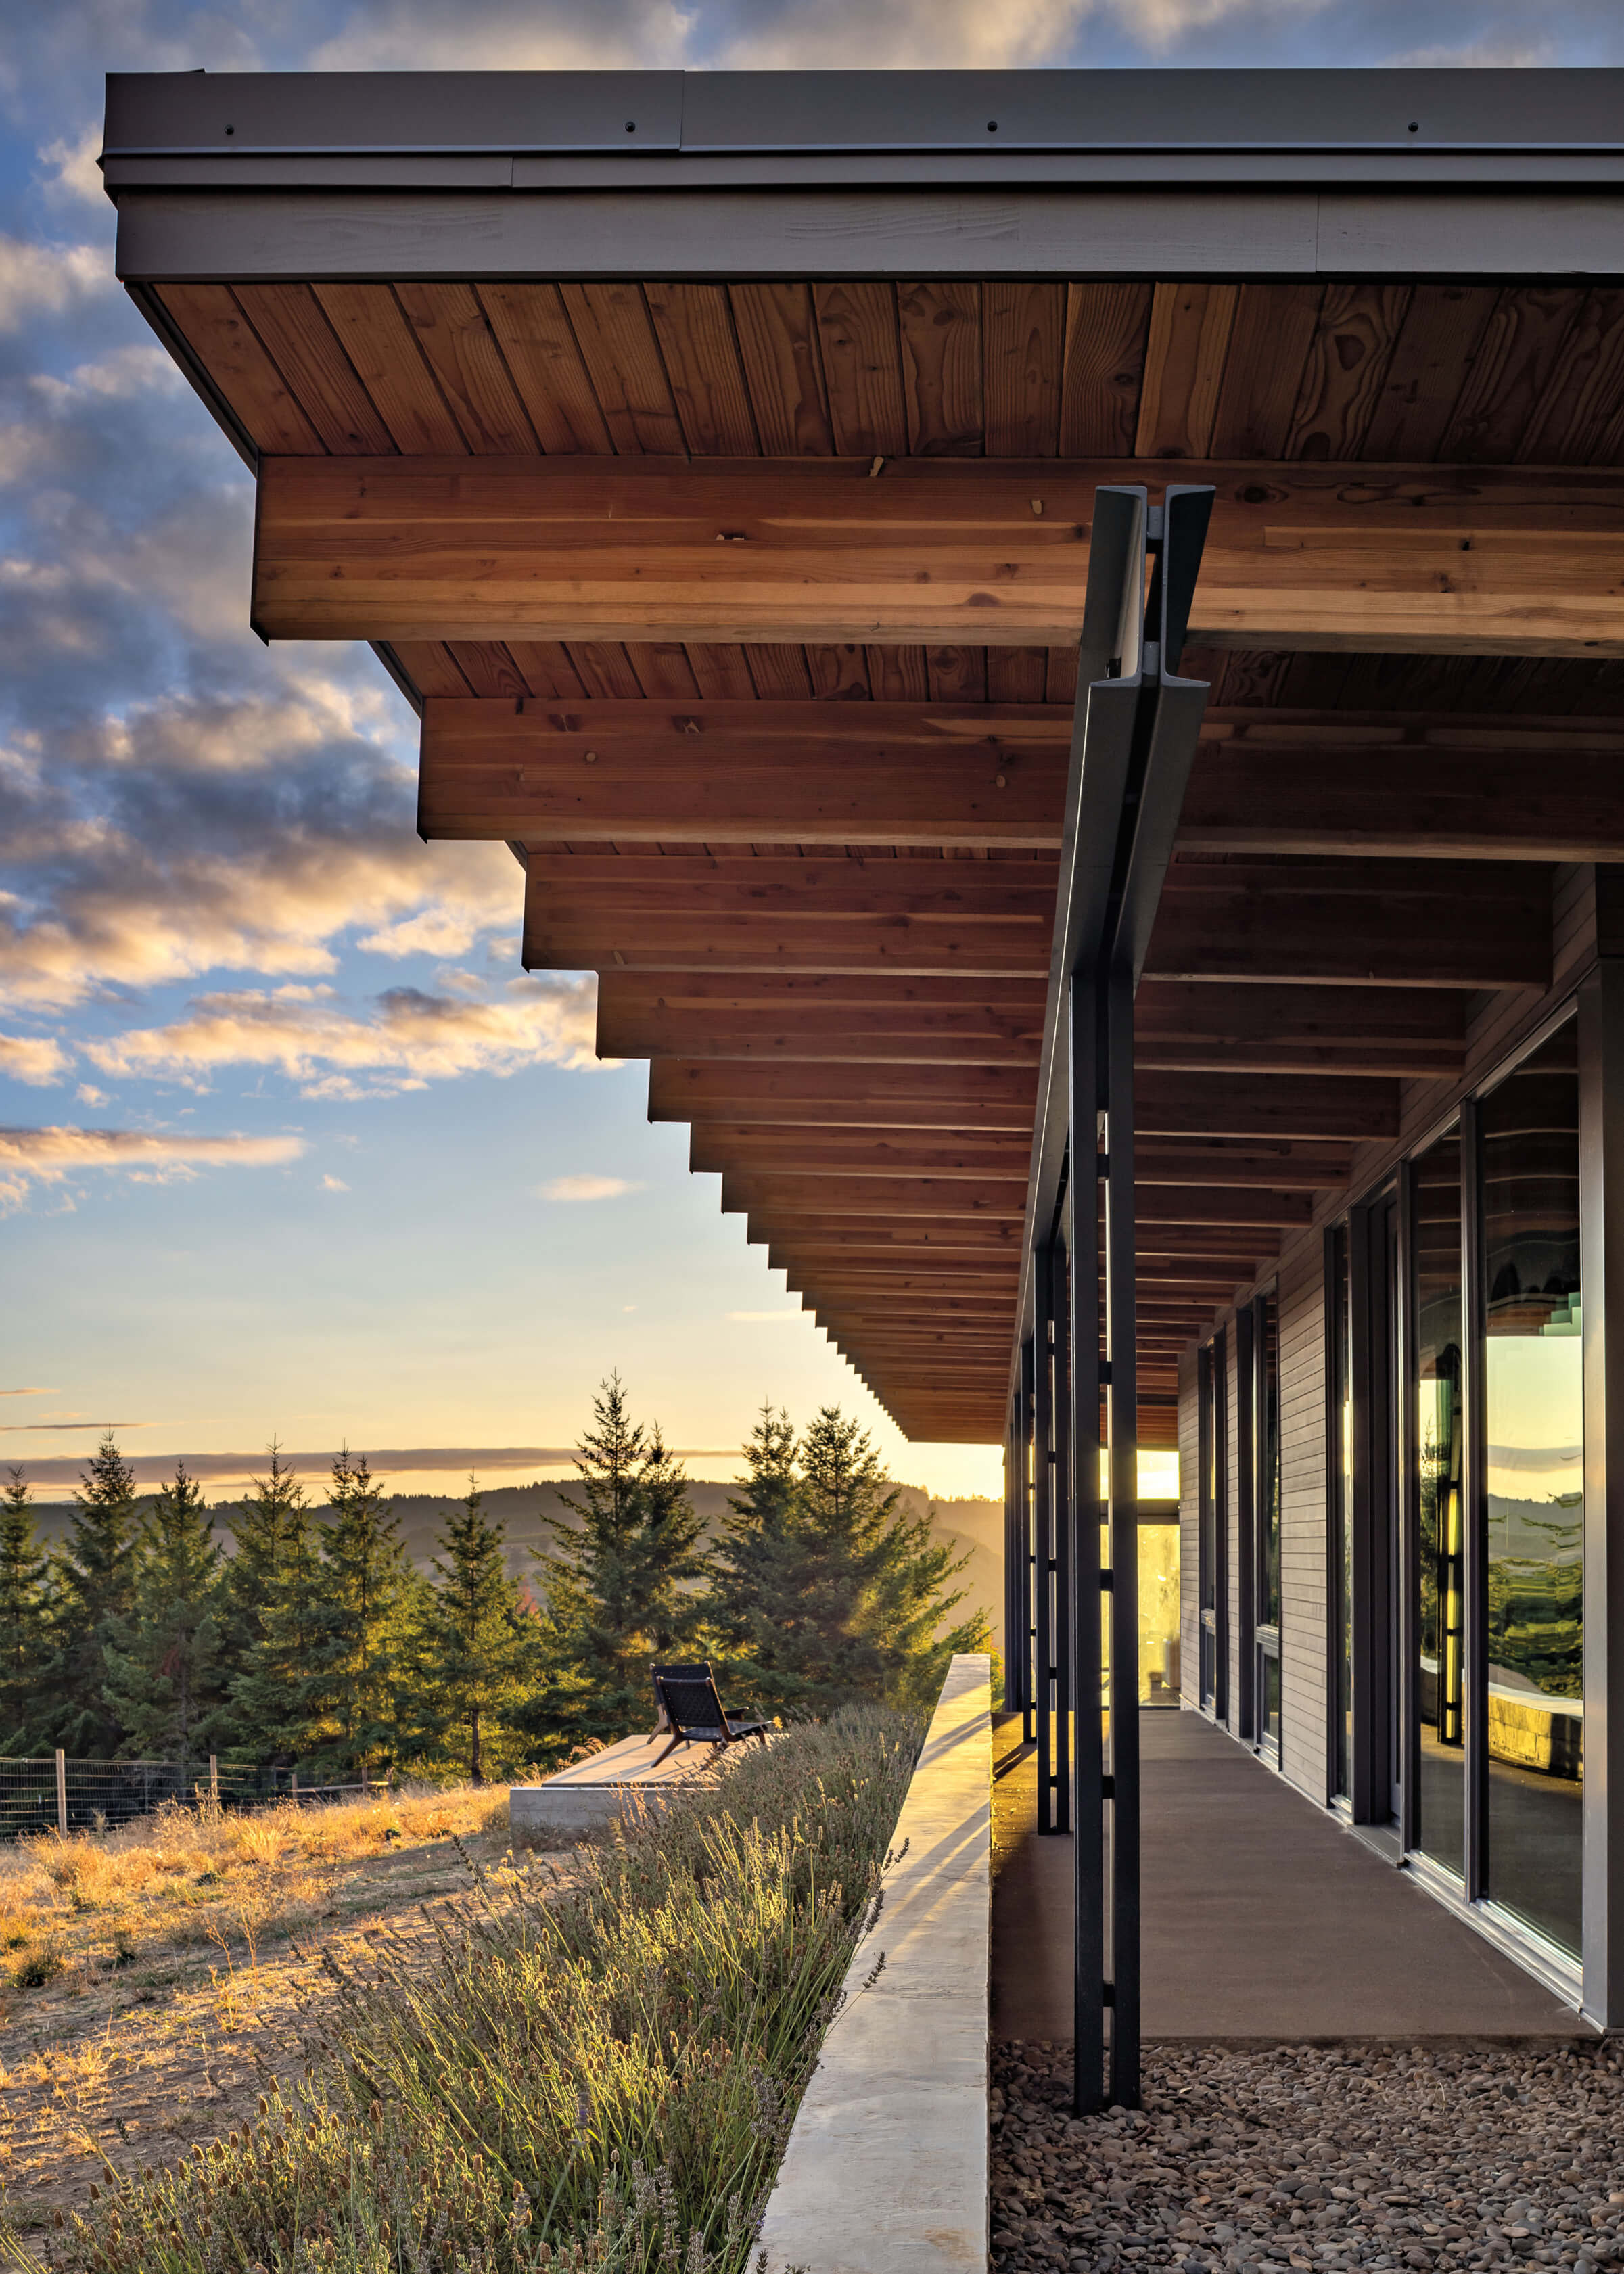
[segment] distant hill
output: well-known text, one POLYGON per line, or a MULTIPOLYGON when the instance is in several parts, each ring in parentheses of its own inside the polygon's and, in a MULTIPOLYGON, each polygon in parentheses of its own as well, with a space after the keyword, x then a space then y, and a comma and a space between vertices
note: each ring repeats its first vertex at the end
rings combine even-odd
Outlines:
MULTIPOLYGON (((919 1487, 901 1487, 902 1506, 914 1515, 933 1513, 933 1531, 956 1554, 970 1557, 959 1583, 967 1591, 963 1612, 978 1606, 989 1620, 999 1649, 1003 1647, 1002 1581, 1003 1503, 973 1499, 936 1502, 919 1487)), ((483 1493, 486 1512, 507 1526, 508 1570, 516 1578, 527 1576, 549 1543, 548 1518, 574 1523, 560 1497, 571 1487, 542 1482, 492 1487, 483 1493)), ((433 1555, 435 1540, 458 1501, 456 1495, 394 1495, 393 1505, 409 1555, 418 1570, 426 1570, 433 1555)), ((695 1481, 689 1486, 694 1506, 710 1532, 718 1527, 733 1487, 723 1482, 695 1481)), ((41 1538, 53 1544, 65 1538, 71 1502, 37 1502, 34 1510, 41 1538)), ((230 1553, 232 1502, 220 1501, 213 1509, 221 1541, 230 1553)), ((139 1504, 150 1507, 156 1495, 143 1495, 139 1504)))

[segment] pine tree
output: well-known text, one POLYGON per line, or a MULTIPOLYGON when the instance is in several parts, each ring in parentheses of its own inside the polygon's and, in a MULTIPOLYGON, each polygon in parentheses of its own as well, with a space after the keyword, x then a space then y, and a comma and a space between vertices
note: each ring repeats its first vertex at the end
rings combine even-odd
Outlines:
POLYGON ((305 1707, 304 1744, 318 1775, 372 1774, 391 1763, 399 1748, 401 1715, 398 1690, 406 1629, 420 1588, 407 1560, 389 1502, 372 1480, 365 1456, 352 1459, 346 1447, 333 1464, 328 1518, 316 1525, 320 1547, 323 1600, 311 1676, 299 1688, 305 1707))
MULTIPOLYGON (((252 1480, 252 1490, 238 1503, 234 1525, 235 1551, 227 1565, 222 1655, 229 1688, 236 1697, 263 1650, 274 1607, 281 1600, 287 1568, 298 1543, 308 1543, 312 1520, 300 1481, 282 1457, 275 1440, 269 1445, 269 1476, 252 1480)), ((259 1734, 252 1721, 238 1713, 234 1715, 233 1743, 257 1758, 261 1754, 259 1734)))
POLYGON ((883 1693, 891 1704, 927 1713, 935 1706, 951 1657, 957 1653, 989 1651, 993 1636, 984 1614, 977 1608, 943 1634, 942 1622, 965 1600, 966 1590, 950 1586, 968 1564, 968 1554, 959 1557, 932 1533, 933 1510, 917 1518, 898 1515, 885 1532, 865 1623, 881 1653, 883 1693))
POLYGON ((110 1758, 120 1749, 125 1735, 124 1725, 106 1700, 106 1647, 112 1622, 127 1617, 134 1604, 139 1542, 135 1480, 109 1430, 83 1474, 65 1549, 56 1564, 56 1638, 41 1717, 41 1740, 82 1758, 110 1758))
POLYGON ((820 1409, 789 1459, 783 1417, 763 1416, 745 1450, 749 1476, 718 1556, 718 1590, 725 1585, 750 1654, 736 1678, 754 1683, 756 1707, 790 1716, 825 1714, 855 1696, 883 1697, 896 1703, 921 1707, 934 1698, 951 1652, 984 1647, 988 1631, 979 1614, 940 1637, 937 1629, 963 1597, 949 1586, 965 1565, 933 1539, 929 1517, 908 1518, 864 1431, 835 1406, 820 1409))
MULTIPOLYGON (((259 1631, 236 1670, 231 1694, 231 1720, 237 1747, 258 1761, 296 1769, 324 1739, 324 1672, 319 1655, 328 1642, 329 1597, 313 1511, 305 1505, 301 1487, 285 1492, 282 1506, 284 1526, 278 1555, 269 1568, 257 1614, 259 1631)), ((255 1487, 259 1496, 277 1480, 274 1478, 255 1487)))
POLYGON ((40 1709, 40 1683, 50 1660, 49 1559, 38 1546, 29 1487, 21 1467, 11 1468, 9 1484, 0 1493, 0 1751, 26 1752, 30 1748, 27 1735, 40 1709))
POLYGON ((816 1415, 800 1446, 802 1519, 823 1547, 824 1562, 809 1604, 809 1630, 821 1638, 838 1681, 898 1704, 921 1707, 933 1701, 952 1651, 985 1647, 989 1633, 979 1612, 938 1639, 940 1622, 963 1600, 964 1591, 943 1592, 968 1563, 933 1540, 929 1515, 914 1519, 898 1512, 899 1492, 888 1484, 867 1434, 834 1407, 824 1407, 816 1415))
POLYGON ((803 1574, 804 1542, 797 1520, 800 1487, 795 1461, 795 1432, 786 1412, 764 1402, 742 1451, 747 1471, 730 1502, 711 1560, 704 1623, 718 1645, 725 1701, 732 1710, 783 1711, 794 1702, 800 1686, 788 1662, 793 1647, 786 1648, 803 1574))
POLYGON ((536 1622, 507 1570, 504 1525, 487 1517, 473 1474, 461 1513, 451 1517, 439 1540, 440 1555, 432 1562, 435 1579, 422 1605, 417 1639, 418 1684, 417 1697, 422 1735, 433 1748, 453 1749, 473 1782, 483 1783, 493 1751, 500 1755, 537 1657, 536 1622))
POLYGON ((104 1697, 124 1730, 124 1750, 139 1758, 195 1761, 207 1755, 217 1740, 225 1700, 222 1660, 223 1598, 221 1549, 198 1482, 177 1462, 174 1481, 162 1488, 145 1525, 132 1609, 107 1620, 104 1697))
POLYGON ((544 1738, 620 1737, 646 1721, 653 1711, 648 1668, 693 1648, 702 1608, 694 1587, 705 1568, 697 1549, 701 1525, 689 1501, 686 1473, 664 1444, 658 1426, 647 1431, 631 1420, 618 1374, 604 1383, 594 1400, 593 1422, 575 1454, 582 1497, 560 1496, 580 1522, 578 1530, 553 1519, 553 1550, 545 1560, 546 1598, 544 1646, 550 1670, 527 1721, 544 1738))

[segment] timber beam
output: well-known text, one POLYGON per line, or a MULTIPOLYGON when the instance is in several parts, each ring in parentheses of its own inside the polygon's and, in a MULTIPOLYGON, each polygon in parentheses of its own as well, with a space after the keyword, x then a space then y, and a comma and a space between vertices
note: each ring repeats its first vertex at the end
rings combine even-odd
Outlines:
POLYGON ((1397 1081, 1360 1077, 1283 1075, 1266 1078, 1204 1073, 1185 1075, 1149 1073, 1135 1079, 1135 1143, 1167 1139, 1330 1140, 1354 1142, 1396 1139, 1399 1130, 1400 1089, 1397 1081))
POLYGON ((1177 981, 1212 979, 1458 990, 1547 986, 1553 968, 1550 870, 1532 864, 1354 861, 1242 862, 1183 856, 1169 867, 1144 966, 1147 976, 1177 981))
POLYGON ((1613 862, 1624 859, 1624 804, 1619 798, 1619 726, 1613 719, 1473 718, 1453 714, 1236 713, 1210 713, 1181 817, 1180 848, 1244 855, 1365 855, 1400 860, 1613 862))
MULTIPOLYGON (((1035 1073, 1017 1067, 764 1066, 655 1058, 650 1068, 649 1117, 651 1121, 724 1119, 780 1125, 935 1129, 970 1134, 1003 1132, 1030 1141, 1036 1101, 1035 1073)), ((1317 1088, 1361 1089, 1365 1085, 1335 1083, 1317 1088)))
POLYGON ((598 999, 598 1050, 600 1057, 654 1056, 810 1061, 868 1059, 890 1063, 1039 1063, 1044 1012, 1043 988, 1034 981, 1017 981, 992 989, 958 979, 831 978, 827 976, 651 974, 616 969, 601 975, 598 999))
POLYGON ((882 1131, 782 1129, 746 1123, 695 1122, 690 1132, 689 1169, 697 1172, 725 1172, 734 1170, 837 1177, 854 1176, 980 1178, 1026 1177, 1029 1163, 1030 1140, 990 1138, 959 1143, 934 1132, 887 1133, 882 1131))
POLYGON ((1028 1186, 1026 1177, 1005 1180, 793 1177, 731 1172, 722 1178, 722 1213, 747 1213, 777 1220, 800 1215, 895 1217, 1022 1221, 1028 1186))
POLYGON ((1624 654, 1624 599, 1614 569, 1624 530, 1624 485, 1613 469, 1087 461, 593 459, 564 456, 261 457, 251 620, 267 639, 781 641, 1069 645, 1080 629, 1097 484, 1212 483, 1217 492, 1189 627, 1192 641, 1247 648, 1608 655, 1624 654))
POLYGON ((523 956, 526 968, 632 968, 646 970, 743 972, 799 968, 808 972, 1046 977, 1057 875, 1054 862, 861 859, 838 854, 823 859, 595 853, 528 856, 523 956))
POLYGON ((1241 1073, 1360 1073, 1411 1079, 1448 1079, 1458 1073, 1464 1062, 1467 989, 1253 983, 1147 978, 1135 997, 1135 1066, 1147 1070, 1241 1073))
POLYGON ((524 698, 431 698, 424 710, 417 825, 424 839, 496 839, 530 844, 600 839, 620 844, 751 845, 769 841, 1060 851, 1071 727, 1070 706, 745 701, 672 706, 622 700, 571 708, 524 698))

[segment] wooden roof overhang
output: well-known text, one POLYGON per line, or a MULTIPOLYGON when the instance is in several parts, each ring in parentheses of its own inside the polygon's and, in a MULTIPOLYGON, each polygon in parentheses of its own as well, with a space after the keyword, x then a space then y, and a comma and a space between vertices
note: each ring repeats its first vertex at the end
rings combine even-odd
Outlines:
POLYGON ((997 1442, 1021 1306, 1038 1106, 1090 530, 1100 484, 1212 481, 1217 497, 1182 668, 1213 689, 1135 1010, 1141 1441, 1171 1443, 1177 1352, 1399 1122, 1405 1084, 1455 1078, 1486 993, 1546 987, 1560 864, 1624 858, 1619 742, 1624 703, 1624 73, 1400 72, 142 76, 109 81, 106 168, 125 282, 259 478, 252 619, 264 636, 370 639, 422 716, 422 833, 507 840, 525 869, 525 965, 598 971, 600 1050, 650 1059, 650 1114, 692 1125, 691 1155, 908 1434, 997 1442))

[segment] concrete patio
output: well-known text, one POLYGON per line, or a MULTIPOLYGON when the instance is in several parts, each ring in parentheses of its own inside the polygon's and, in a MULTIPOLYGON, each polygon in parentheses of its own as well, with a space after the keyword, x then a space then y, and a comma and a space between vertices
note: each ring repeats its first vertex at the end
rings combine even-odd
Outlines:
MULTIPOLYGON (((1574 2037, 1595 2034, 1521 1968, 1194 1712, 1159 1710, 1141 1714, 1143 1844, 1143 2029, 1147 2040, 1298 2041, 1331 2038, 1574 2037)), ((1034 1754, 1021 1745, 1019 1717, 1002 1716, 995 1735, 992 2031, 995 2039, 1064 2042, 1071 2037, 1071 1841, 1036 1835, 1034 1754)))

